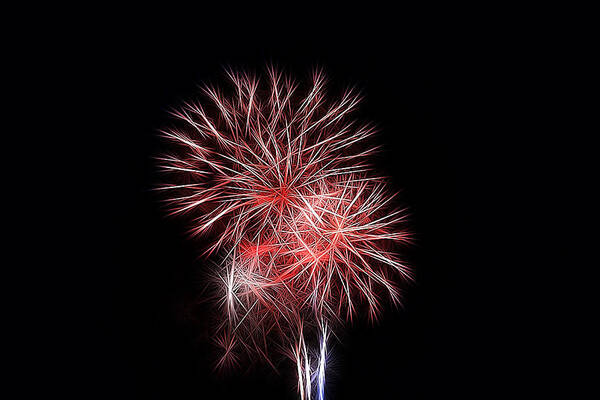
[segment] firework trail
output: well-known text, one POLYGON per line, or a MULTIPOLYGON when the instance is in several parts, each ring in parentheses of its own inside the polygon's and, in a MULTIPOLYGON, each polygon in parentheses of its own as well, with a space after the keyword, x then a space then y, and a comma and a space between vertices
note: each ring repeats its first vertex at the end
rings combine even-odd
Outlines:
POLYGON ((178 124, 160 132, 172 144, 171 151, 158 159, 168 181, 158 189, 165 191, 170 215, 184 215, 191 223, 191 236, 202 235, 210 239, 204 255, 216 261, 213 274, 219 307, 224 316, 217 342, 223 351, 218 367, 236 366, 244 355, 257 355, 275 368, 272 359, 276 353, 288 355, 297 367, 298 389, 301 399, 324 399, 327 342, 331 332, 356 315, 358 309, 367 309, 370 319, 377 319, 385 296, 395 303, 399 301, 398 280, 412 279, 410 270, 402 261, 397 249, 411 238, 404 228, 405 210, 393 207, 395 194, 388 192, 386 179, 375 172, 368 160, 379 148, 369 144, 376 131, 372 125, 359 123, 349 117, 361 100, 354 90, 346 90, 334 101, 326 96, 324 75, 319 71, 313 73, 308 87, 303 87, 274 68, 268 68, 264 81, 253 75, 226 70, 233 89, 227 94, 209 85, 202 90, 209 101, 202 104, 191 102, 172 112, 178 124))

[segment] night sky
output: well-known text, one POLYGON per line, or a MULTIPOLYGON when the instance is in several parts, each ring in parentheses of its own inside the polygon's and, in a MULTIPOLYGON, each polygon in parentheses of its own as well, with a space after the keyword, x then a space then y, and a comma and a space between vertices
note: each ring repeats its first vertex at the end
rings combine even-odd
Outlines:
POLYGON ((65 117, 76 110, 78 117, 67 151, 78 168, 69 170, 68 182, 77 186, 76 196, 65 197, 77 227, 69 231, 69 272, 61 276, 61 305, 52 325, 61 331, 59 342, 47 339, 54 355, 48 369, 48 380, 64 394, 84 399, 297 399, 293 366, 283 362, 279 375, 260 365, 220 374, 212 371, 216 355, 210 343, 209 306, 201 303, 202 271, 210 266, 199 256, 202 243, 186 238, 186 220, 166 217, 153 186, 160 181, 154 159, 164 147, 156 132, 170 123, 168 110, 185 100, 199 98, 199 83, 224 83, 223 66, 262 72, 269 61, 302 80, 315 66, 322 66, 333 86, 356 85, 366 96, 357 117, 377 123, 384 149, 377 161, 396 189, 401 189, 400 200, 411 210, 410 225, 415 234, 415 242, 406 255, 416 274, 416 283, 404 287, 403 308, 385 310, 379 323, 372 325, 366 319, 349 326, 332 349, 332 362, 327 375, 327 399, 434 399, 456 397, 493 398, 500 392, 501 381, 513 380, 500 360, 507 345, 499 321, 503 301, 490 294, 502 287, 503 263, 488 251, 488 244, 504 235, 480 230, 505 217, 482 200, 490 195, 488 159, 497 155, 495 123, 482 117, 482 93, 501 83, 481 70, 492 61, 478 52, 487 44, 483 41, 466 49, 459 38, 424 26, 402 28, 387 19, 360 25, 347 21, 335 26, 313 21, 325 28, 309 33, 263 27, 250 32, 204 21, 199 27, 157 23, 108 22, 88 33, 80 47, 73 47, 67 72, 73 87, 69 93, 71 107, 64 109, 65 117))

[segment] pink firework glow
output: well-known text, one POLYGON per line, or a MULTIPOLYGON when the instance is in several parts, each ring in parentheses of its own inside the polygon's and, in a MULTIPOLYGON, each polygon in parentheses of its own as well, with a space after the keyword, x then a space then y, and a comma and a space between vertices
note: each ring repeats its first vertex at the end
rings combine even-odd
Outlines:
POLYGON ((352 90, 345 91, 336 99, 330 100, 325 91, 325 77, 318 71, 313 73, 308 87, 304 87, 273 68, 268 68, 264 79, 245 73, 226 71, 233 87, 226 93, 211 87, 205 87, 206 103, 187 103, 173 114, 179 125, 160 132, 172 145, 171 152, 158 159, 170 182, 159 188, 168 193, 169 213, 189 218, 192 236, 202 235, 210 240, 205 255, 215 261, 212 276, 219 295, 219 306, 224 315, 216 341, 223 351, 217 366, 236 366, 244 355, 258 356, 273 366, 273 355, 278 353, 290 356, 298 374, 298 391, 302 399, 323 399, 328 337, 346 321, 353 319, 359 310, 367 310, 371 320, 378 317, 384 298, 399 303, 398 281, 411 278, 411 271, 401 260, 398 249, 411 239, 404 226, 405 210, 394 207, 394 194, 389 192, 385 178, 375 172, 368 160, 379 148, 369 144, 376 131, 372 125, 359 123, 350 117, 360 102, 360 96, 352 90))

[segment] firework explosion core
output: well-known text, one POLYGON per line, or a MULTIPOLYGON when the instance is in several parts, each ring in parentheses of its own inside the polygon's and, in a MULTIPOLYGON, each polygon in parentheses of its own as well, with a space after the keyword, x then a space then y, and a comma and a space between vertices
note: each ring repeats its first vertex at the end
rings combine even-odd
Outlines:
POLYGON ((274 68, 268 68, 265 80, 246 73, 226 71, 234 89, 227 95, 215 88, 205 86, 206 104, 188 103, 173 113, 180 126, 160 131, 172 145, 171 152, 158 159, 169 183, 159 187, 168 193, 169 214, 189 217, 192 236, 202 235, 212 239, 204 254, 218 261, 211 276, 219 294, 218 305, 223 314, 217 341, 222 350, 219 367, 236 366, 244 355, 258 356, 273 366, 274 353, 291 357, 297 371, 298 389, 301 399, 323 399, 328 337, 364 308, 372 320, 378 317, 384 297, 399 302, 398 280, 411 279, 411 273, 398 254, 398 247, 410 240, 404 225, 405 211, 394 207, 394 195, 388 191, 386 179, 374 171, 368 160, 379 148, 368 144, 376 131, 371 124, 360 124, 349 117, 360 101, 360 95, 348 89, 336 100, 327 99, 324 75, 319 70, 312 74, 310 84, 305 88, 274 68))

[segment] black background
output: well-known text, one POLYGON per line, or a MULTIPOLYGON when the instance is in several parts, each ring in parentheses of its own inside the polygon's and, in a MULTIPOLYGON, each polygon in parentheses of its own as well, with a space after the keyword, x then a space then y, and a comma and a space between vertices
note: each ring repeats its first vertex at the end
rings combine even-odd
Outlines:
MULTIPOLYGON (((495 106, 484 93, 502 90, 509 66, 484 50, 491 45, 488 39, 472 40, 478 32, 453 33, 430 24, 398 28, 397 21, 366 19, 333 25, 329 19, 306 21, 305 26, 321 26, 304 31, 280 21, 276 29, 269 25, 235 29, 236 21, 220 24, 204 20, 183 30, 178 23, 134 23, 106 20, 71 46, 61 72, 70 85, 63 94, 70 99, 61 114, 74 131, 63 144, 67 154, 59 184, 70 189, 60 199, 69 215, 68 233, 58 246, 69 253, 66 269, 52 278, 59 282, 55 295, 60 301, 47 324, 46 343, 52 354, 43 368, 48 383, 65 396, 84 398, 202 399, 207 398, 296 399, 294 370, 284 363, 279 376, 264 368, 241 369, 222 376, 212 372, 215 355, 209 346, 202 312, 194 305, 200 285, 198 271, 206 267, 198 255, 198 243, 185 238, 185 221, 166 218, 152 187, 159 179, 153 158, 162 148, 156 131, 170 122, 166 111, 187 99, 198 98, 198 83, 224 83, 223 65, 261 72, 269 61, 301 79, 315 66, 322 66, 334 86, 357 85, 366 96, 359 115, 378 124, 385 147, 380 162, 397 188, 402 188, 401 200, 409 207, 416 243, 407 253, 416 273, 416 283, 406 288, 403 310, 387 310, 379 324, 358 323, 350 327, 335 346, 327 390, 329 399, 431 399, 445 397, 495 398, 518 383, 523 365, 507 365, 510 332, 516 325, 503 325, 503 312, 512 297, 495 295, 506 289, 502 256, 489 250, 490 244, 504 238, 502 227, 509 211, 484 200, 494 195, 492 187, 503 186, 502 173, 511 167, 491 163, 504 153, 498 120, 487 118, 486 111, 495 106)), ((77 36, 77 30, 65 34, 70 38, 77 36)))

